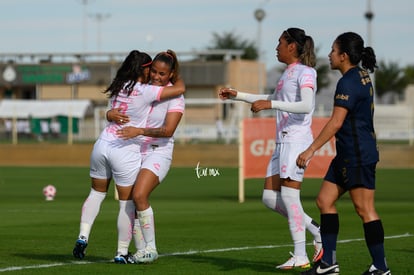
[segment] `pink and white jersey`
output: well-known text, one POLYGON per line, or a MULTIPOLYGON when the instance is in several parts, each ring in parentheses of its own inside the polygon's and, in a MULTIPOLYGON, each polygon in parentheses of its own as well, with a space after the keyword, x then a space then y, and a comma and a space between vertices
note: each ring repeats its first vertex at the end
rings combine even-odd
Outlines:
MULTIPOLYGON (((158 128, 163 126, 165 122, 165 118, 168 112, 178 112, 183 113, 185 108, 184 96, 181 95, 176 97, 152 103, 152 107, 149 113, 147 121, 146 128, 158 128)), ((144 145, 142 148, 144 152, 152 145, 156 145, 160 147, 166 146, 171 148, 171 153, 173 149, 174 139, 173 137, 164 137, 162 138, 150 137, 144 136, 144 145)))
POLYGON ((142 144, 142 137, 137 137, 126 140, 119 138, 116 134, 117 130, 125 126, 131 126, 141 128, 145 128, 149 113, 152 107, 152 103, 160 100, 160 96, 163 89, 163 86, 156 86, 138 83, 134 86, 133 90, 129 96, 125 90, 121 91, 118 96, 110 99, 109 104, 109 108, 122 108, 122 112, 129 116, 130 120, 127 124, 121 125, 114 122, 109 122, 105 128, 100 134, 99 138, 110 142, 114 144, 124 145, 127 144, 135 143, 142 144))
POLYGON ((277 110, 276 115, 277 122, 276 135, 276 143, 293 142, 307 142, 309 143, 313 141, 313 137, 311 129, 312 117, 314 111, 315 97, 317 86, 316 77, 317 75, 316 70, 311 67, 298 63, 293 63, 288 66, 282 75, 273 94, 273 99, 288 102, 297 102, 301 100, 301 88, 307 87, 313 89, 313 105, 311 113, 293 113, 277 110))

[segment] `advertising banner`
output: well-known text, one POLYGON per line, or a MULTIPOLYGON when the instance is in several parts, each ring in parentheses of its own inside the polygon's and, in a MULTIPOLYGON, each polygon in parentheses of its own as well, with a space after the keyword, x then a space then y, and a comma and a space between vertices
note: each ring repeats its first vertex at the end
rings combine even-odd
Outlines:
MULTIPOLYGON (((243 143, 241 155, 240 169, 242 169, 244 178, 264 178, 266 173, 266 169, 271 156, 274 150, 275 146, 276 125, 275 118, 248 118, 243 120, 242 125, 242 137, 241 142, 243 143)), ((305 178, 322 178, 325 174, 328 166, 330 162, 335 155, 335 142, 333 137, 332 139, 316 152, 305 172, 305 178)), ((316 117, 313 118, 312 127, 314 138, 318 135, 329 119, 330 118, 320 118, 316 117)))

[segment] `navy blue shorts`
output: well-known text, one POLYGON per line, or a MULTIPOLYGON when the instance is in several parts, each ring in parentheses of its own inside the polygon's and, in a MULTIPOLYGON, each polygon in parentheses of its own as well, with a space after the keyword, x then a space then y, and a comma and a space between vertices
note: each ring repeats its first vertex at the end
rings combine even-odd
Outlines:
POLYGON ((329 167, 326 175, 324 180, 332 182, 340 186, 345 190, 349 190, 358 187, 363 187, 375 190, 375 183, 376 163, 362 166, 353 167, 349 167, 345 165, 341 162, 334 158, 331 163, 329 167))

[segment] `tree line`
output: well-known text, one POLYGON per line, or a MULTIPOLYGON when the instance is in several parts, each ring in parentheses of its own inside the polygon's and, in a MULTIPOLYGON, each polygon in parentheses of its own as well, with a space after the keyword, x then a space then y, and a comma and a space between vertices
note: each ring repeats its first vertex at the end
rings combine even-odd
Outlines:
MULTIPOLYGON (((378 67, 374 73, 375 81, 375 88, 376 94, 380 99, 388 94, 399 97, 403 94, 408 85, 414 84, 414 64, 401 67, 397 62, 389 61, 391 62, 378 61, 378 67)), ((259 56, 257 48, 254 41, 250 41, 241 37, 233 32, 225 32, 221 34, 217 33, 213 33, 211 44, 207 49, 233 49, 244 50, 244 54, 240 57, 243 59, 250 60, 257 60, 259 56)), ((323 62, 316 62, 318 63, 315 68, 317 71, 318 76, 317 83, 319 90, 330 85, 330 81, 327 75, 330 71, 329 65, 323 62)), ((222 58, 221 56, 209 56, 208 60, 218 60, 222 58)), ((320 57, 318 61, 322 60, 320 57)))

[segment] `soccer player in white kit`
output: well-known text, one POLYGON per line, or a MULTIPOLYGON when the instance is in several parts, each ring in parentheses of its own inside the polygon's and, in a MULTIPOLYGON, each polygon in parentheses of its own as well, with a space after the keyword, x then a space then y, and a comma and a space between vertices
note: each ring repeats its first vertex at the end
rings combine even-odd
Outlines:
POLYGON ((300 191, 305 169, 296 166, 296 157, 313 142, 313 138, 311 129, 312 117, 315 102, 316 84, 315 57, 313 39, 302 30, 297 28, 289 28, 281 34, 276 50, 278 60, 287 66, 281 77, 273 94, 269 95, 242 93, 230 88, 223 88, 218 92, 221 99, 241 100, 252 104, 251 109, 254 113, 267 109, 276 109, 276 147, 267 168, 262 200, 267 207, 287 218, 294 245, 294 254, 284 263, 275 267, 279 269, 291 269, 295 267, 310 268, 310 263, 306 251, 306 228, 314 237, 314 253, 312 261, 317 262, 322 256, 323 252, 320 233, 318 224, 304 212, 300 198, 300 191))
MULTIPOLYGON (((149 202, 149 197, 151 193, 166 176, 171 165, 174 143, 173 135, 181 119, 185 105, 184 98, 183 95, 158 102, 154 102, 148 118, 146 128, 124 127, 118 131, 119 136, 125 139, 133 138, 139 135, 144 135, 141 151, 143 159, 141 169, 138 175, 133 191, 133 197, 137 212, 137 219, 135 220, 134 235, 137 251, 134 255, 134 260, 139 263, 145 263, 154 261, 158 258, 158 254, 155 241, 155 232, 154 215, 153 210, 149 202)), ((175 53, 171 49, 156 55, 153 61, 150 72, 151 84, 163 86, 169 86, 176 82, 179 72, 179 64, 175 53)), ((114 110, 108 112, 108 118, 112 117, 114 110)))
MULTIPOLYGON (((141 142, 139 138, 127 140, 118 138, 116 132, 124 121, 120 120, 109 122, 95 143, 91 154, 90 175, 92 182, 92 187, 89 195, 83 205, 81 219, 79 236, 72 253, 75 257, 81 259, 85 256, 85 250, 88 244, 89 236, 94 221, 98 213, 102 202, 106 195, 111 179, 115 181, 119 197, 118 232, 118 244, 117 253, 114 259, 115 263, 127 263, 130 259, 128 251, 134 219, 135 207, 131 198, 132 189, 141 164, 141 142)), ((151 58, 148 54, 133 50, 126 58, 119 69, 114 80, 105 92, 109 95, 110 99, 109 103, 112 108, 116 108, 129 117, 128 125, 139 127, 144 127, 153 102, 180 95, 185 92, 185 86, 181 79, 175 86, 165 88, 146 84, 149 78, 149 69, 152 62, 151 58)))

